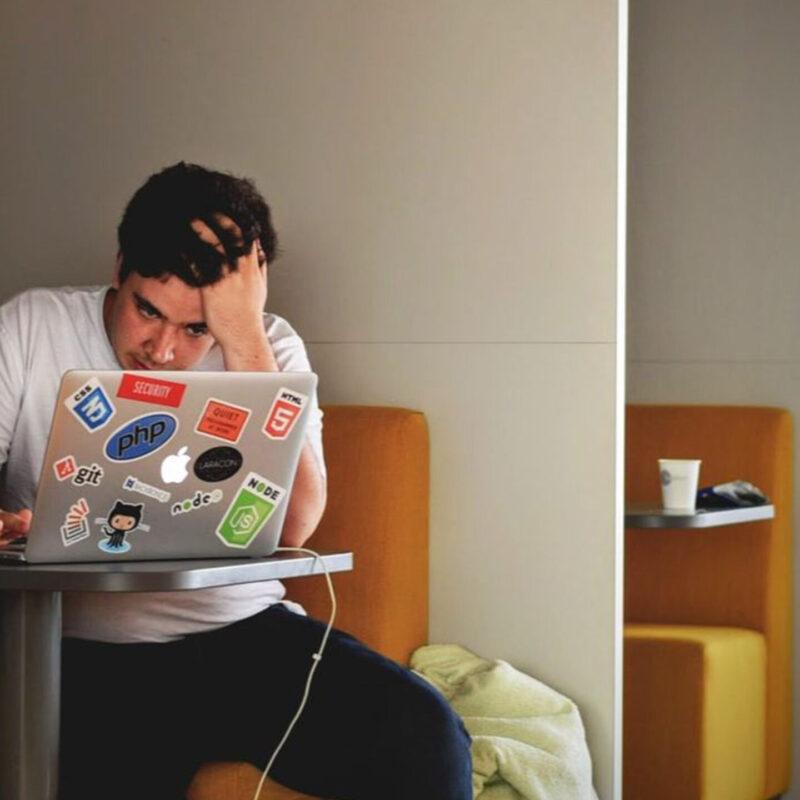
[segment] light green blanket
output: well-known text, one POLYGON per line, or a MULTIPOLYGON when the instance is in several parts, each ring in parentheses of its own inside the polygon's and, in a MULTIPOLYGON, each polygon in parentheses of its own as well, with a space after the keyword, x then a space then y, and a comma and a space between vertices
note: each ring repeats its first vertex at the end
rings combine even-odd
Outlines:
POLYGON ((417 649, 411 659, 410 667, 434 685, 446 696, 454 710, 461 716, 472 738, 473 778, 473 796, 482 800, 598 800, 591 781, 592 767, 580 714, 575 704, 549 687, 500 660, 488 661, 457 645, 431 645, 417 649))

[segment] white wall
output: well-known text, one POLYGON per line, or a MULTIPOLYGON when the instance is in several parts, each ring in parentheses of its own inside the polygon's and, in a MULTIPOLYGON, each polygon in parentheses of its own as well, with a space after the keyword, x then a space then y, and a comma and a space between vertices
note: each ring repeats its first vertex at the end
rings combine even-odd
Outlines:
POLYGON ((6 102, 15 110, 3 135, 3 177, 19 194, 4 198, 0 252, 7 266, 3 294, 29 284, 95 281, 104 278, 114 255, 113 229, 127 197, 151 171, 181 158, 252 175, 273 204, 285 254, 270 271, 270 306, 293 321, 308 342, 326 402, 396 403, 423 409, 429 415, 432 443, 432 640, 460 642, 487 656, 507 659, 575 698, 585 715, 601 797, 618 796, 620 530, 615 518, 616 418, 618 396, 617 139, 617 0, 354 2, 111 2, 57 3, 52 0, 10 9, 2 61, 6 102))
MULTIPOLYGON (((800 227, 797 220, 800 203, 800 105, 796 88, 800 65, 800 5, 793 2, 760 3, 755 0, 681 0, 667 4, 654 0, 633 0, 631 7, 630 57, 628 351, 628 398, 634 402, 683 402, 775 405, 792 410, 800 433, 800 227)), ((793 797, 800 797, 800 704, 795 690, 793 797)), ((795 616, 795 659, 800 645, 800 616, 795 616)), ((800 501, 800 483, 795 484, 795 500, 800 501)))

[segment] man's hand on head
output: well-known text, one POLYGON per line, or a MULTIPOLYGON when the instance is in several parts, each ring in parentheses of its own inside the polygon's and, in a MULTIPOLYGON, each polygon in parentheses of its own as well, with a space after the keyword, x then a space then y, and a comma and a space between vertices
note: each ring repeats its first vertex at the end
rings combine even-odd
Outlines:
POLYGON ((32 513, 30 509, 23 509, 16 513, 8 512, 0 510, 0 545, 17 538, 27 535, 30 528, 32 513))
MULTIPOLYGON (((267 297, 267 264, 258 239, 254 241, 244 254, 235 257, 227 253, 219 237, 203 220, 196 219, 190 224, 198 237, 226 256, 227 262, 221 279, 214 283, 200 288, 203 304, 205 321, 209 331, 222 349, 226 368, 230 370, 278 370, 264 330, 262 316, 267 297)), ((219 226, 227 231, 240 248, 243 243, 241 231, 234 221, 222 214, 216 214, 215 219, 219 226)))

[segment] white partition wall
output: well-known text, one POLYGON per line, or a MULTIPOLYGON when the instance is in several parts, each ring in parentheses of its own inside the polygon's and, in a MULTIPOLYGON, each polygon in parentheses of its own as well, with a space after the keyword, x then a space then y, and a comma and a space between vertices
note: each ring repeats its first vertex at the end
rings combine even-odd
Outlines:
POLYGON ((620 430, 623 260, 618 195, 625 151, 619 148, 625 18, 616 0, 457 0, 324 0, 245 2, 50 2, 6 10, 4 25, 14 34, 0 56, 6 97, 14 110, 3 127, 3 178, 17 196, 4 198, 2 256, 14 268, 2 287, 2 297, 28 284, 102 281, 114 260, 114 226, 128 196, 150 172, 181 158, 253 176, 274 207, 284 255, 270 269, 270 307, 291 320, 308 342, 324 402, 400 404, 424 410, 429 418, 432 445, 431 636, 435 642, 459 642, 487 657, 506 659, 577 700, 587 727, 598 791, 603 800, 619 797, 621 531, 616 497, 620 430))

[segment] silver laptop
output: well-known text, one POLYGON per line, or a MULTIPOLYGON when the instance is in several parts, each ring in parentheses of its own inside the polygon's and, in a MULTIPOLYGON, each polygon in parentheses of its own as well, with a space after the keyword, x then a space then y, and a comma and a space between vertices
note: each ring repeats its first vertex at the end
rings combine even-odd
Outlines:
POLYGON ((302 446, 310 403, 318 379, 314 373, 69 371, 63 375, 41 474, 28 540, 0 550, 0 558, 31 562, 75 562, 267 556, 277 547, 302 446))

